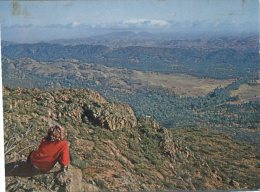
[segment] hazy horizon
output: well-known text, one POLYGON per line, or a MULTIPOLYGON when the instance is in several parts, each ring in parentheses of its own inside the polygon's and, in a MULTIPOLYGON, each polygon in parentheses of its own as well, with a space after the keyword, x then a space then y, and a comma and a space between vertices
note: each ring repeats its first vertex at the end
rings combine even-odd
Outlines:
POLYGON ((134 1, 127 0, 122 2, 117 0, 107 1, 108 0, 92 1, 15 1, 4 1, 0 2, 0 19, 2 35, 2 40, 17 42, 32 42, 47 41, 57 39, 84 38, 96 35, 125 31, 140 32, 177 34, 181 34, 185 33, 190 34, 213 36, 217 34, 224 34, 228 35, 237 34, 259 34, 259 0, 228 0, 224 1, 212 0, 206 0, 194 1, 190 0, 178 1, 156 1, 154 0, 150 1, 146 0, 134 1))

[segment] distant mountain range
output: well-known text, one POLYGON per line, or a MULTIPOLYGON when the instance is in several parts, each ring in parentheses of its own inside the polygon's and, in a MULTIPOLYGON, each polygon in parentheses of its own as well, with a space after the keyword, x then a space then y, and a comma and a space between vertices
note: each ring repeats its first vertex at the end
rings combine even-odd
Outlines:
POLYGON ((184 33, 157 33, 141 32, 137 33, 130 31, 125 31, 123 32, 114 32, 106 34, 93 36, 85 38, 65 39, 59 39, 46 42, 48 43, 66 45, 77 45, 82 44, 99 45, 103 45, 116 48, 119 47, 135 46, 154 47, 180 48, 194 47, 199 48, 199 47, 224 48, 228 47, 231 48, 236 48, 240 49, 242 45, 245 48, 252 47, 256 48, 258 45, 258 36, 253 34, 249 35, 239 35, 233 36, 227 35, 223 35, 212 37, 206 35, 200 35, 184 33))
POLYGON ((54 61, 72 59, 76 59, 86 63, 100 64, 111 67, 117 67, 124 68, 147 71, 152 71, 168 73, 184 73, 202 77, 209 77, 219 79, 237 78, 246 76, 250 77, 259 64, 258 41, 256 36, 243 37, 241 38, 236 37, 230 38, 224 37, 212 39, 180 40, 163 40, 167 38, 155 38, 154 34, 125 32, 126 33, 113 33, 103 36, 98 36, 87 39, 69 40, 60 40, 50 43, 43 42, 32 44, 16 44, 8 42, 2 42, 2 56, 10 59, 29 58, 39 61, 54 61))

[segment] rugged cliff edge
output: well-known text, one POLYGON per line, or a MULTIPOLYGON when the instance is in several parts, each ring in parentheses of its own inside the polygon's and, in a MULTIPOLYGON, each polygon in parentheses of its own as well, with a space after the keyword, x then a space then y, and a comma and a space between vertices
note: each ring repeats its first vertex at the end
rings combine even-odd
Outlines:
POLYGON ((6 185, 7 191, 58 191, 141 191, 176 190, 181 189, 185 190, 236 189, 254 189, 259 188, 259 157, 256 152, 256 148, 245 143, 239 143, 228 136, 206 128, 180 129, 167 129, 162 127, 155 121, 149 117, 137 118, 131 107, 125 104, 107 102, 99 93, 86 89, 70 89, 54 90, 24 89, 20 88, 12 89, 5 87, 3 91, 4 101, 5 160, 7 164, 26 157, 30 151, 37 147, 41 139, 46 133, 47 128, 53 124, 58 123, 64 126, 68 131, 68 136, 72 157, 72 164, 67 172, 63 173, 57 172, 57 166, 49 173, 26 177, 10 176, 6 177, 6 185))

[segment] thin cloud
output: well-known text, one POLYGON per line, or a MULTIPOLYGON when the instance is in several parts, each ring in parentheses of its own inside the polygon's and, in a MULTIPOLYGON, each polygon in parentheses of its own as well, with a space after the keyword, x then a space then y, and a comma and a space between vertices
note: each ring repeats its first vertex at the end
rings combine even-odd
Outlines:
POLYGON ((132 20, 127 20, 122 23, 122 24, 132 26, 143 27, 141 26, 146 27, 167 27, 171 24, 168 21, 164 20, 147 19, 130 19, 132 20))
POLYGON ((77 27, 81 25, 81 23, 76 21, 73 21, 71 24, 72 27, 77 27))

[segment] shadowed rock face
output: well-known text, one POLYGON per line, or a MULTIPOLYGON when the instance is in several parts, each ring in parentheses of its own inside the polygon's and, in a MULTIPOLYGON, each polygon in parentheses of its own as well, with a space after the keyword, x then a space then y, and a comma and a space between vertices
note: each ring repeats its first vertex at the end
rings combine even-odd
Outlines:
POLYGON ((135 116, 134 112, 130 106, 126 104, 107 103, 103 104, 93 103, 95 104, 87 105, 84 109, 85 113, 84 113, 88 120, 94 124, 110 130, 112 131, 117 129, 128 128, 132 128, 136 126, 137 124, 137 120, 135 116))

